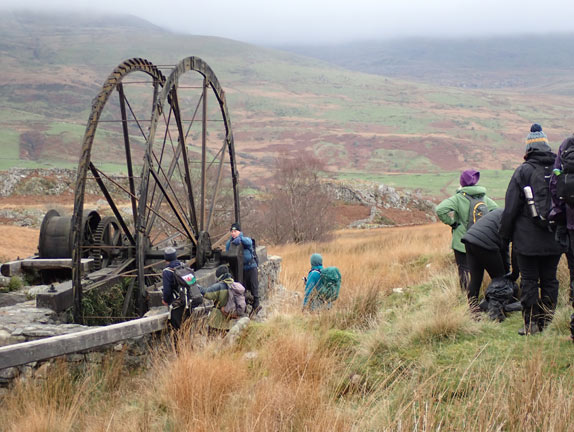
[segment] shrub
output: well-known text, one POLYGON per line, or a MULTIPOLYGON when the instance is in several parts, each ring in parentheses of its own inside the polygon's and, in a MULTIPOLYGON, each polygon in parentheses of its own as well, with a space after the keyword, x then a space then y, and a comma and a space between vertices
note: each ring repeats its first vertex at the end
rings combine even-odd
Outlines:
POLYGON ((20 290, 23 286, 23 279, 18 276, 12 276, 8 284, 8 287, 9 291, 15 291, 20 290))

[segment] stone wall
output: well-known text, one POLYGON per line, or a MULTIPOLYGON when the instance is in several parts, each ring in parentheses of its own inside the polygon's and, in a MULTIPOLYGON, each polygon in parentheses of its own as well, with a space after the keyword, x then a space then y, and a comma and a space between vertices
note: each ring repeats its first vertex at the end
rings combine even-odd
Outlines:
MULTIPOLYGON (((146 367, 150 358, 151 347, 155 346, 159 343, 165 343, 166 339, 159 334, 149 334, 142 337, 132 339, 86 351, 69 354, 48 360, 30 363, 15 367, 0 369, 0 394, 7 389, 15 379, 35 377, 43 378, 57 362, 64 362, 75 368, 86 368, 92 365, 98 365, 116 355, 122 355, 124 359, 124 366, 128 368, 146 367)), ((6 306, 0 308, 0 346, 3 346, 82 331, 92 327, 64 323, 64 316, 46 308, 35 308, 35 299, 31 299, 6 306)), ((281 267, 281 258, 277 256, 267 256, 263 252, 260 256, 259 277, 260 294, 264 305, 272 303, 274 295, 279 288, 279 275, 281 267)), ((29 292, 38 292, 37 288, 27 287, 22 290, 28 293, 21 298, 31 297, 29 292)), ((246 327, 244 321, 240 327, 231 333, 237 338, 236 334, 246 327)), ((166 307, 156 308, 156 313, 166 312, 166 307)), ((266 314, 262 313, 260 319, 264 319, 266 314)))

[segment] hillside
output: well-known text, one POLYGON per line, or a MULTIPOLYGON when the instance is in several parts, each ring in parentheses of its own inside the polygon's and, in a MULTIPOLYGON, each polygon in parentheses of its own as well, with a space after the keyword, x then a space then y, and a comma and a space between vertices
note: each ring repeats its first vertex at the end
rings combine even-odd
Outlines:
POLYGON ((288 51, 324 60, 348 69, 362 72, 413 80, 439 85, 467 88, 538 88, 556 94, 574 94, 574 85, 569 78, 574 70, 574 35, 556 34, 552 35, 491 37, 451 39, 425 38, 411 38, 384 40, 373 40, 335 45, 323 45, 287 46, 282 48, 288 51))
POLYGON ((514 167, 520 162, 524 136, 532 121, 542 122, 552 143, 557 143, 570 132, 573 117, 568 96, 547 92, 542 86, 529 92, 518 90, 469 90, 405 81, 408 75, 399 74, 401 79, 351 71, 308 57, 219 38, 173 34, 134 17, 118 16, 43 15, 24 12, 0 14, 0 52, 4 79, 0 94, 0 169, 15 167, 76 167, 81 139, 93 98, 108 75, 119 62, 132 57, 143 57, 159 65, 170 65, 189 55, 201 57, 214 69, 227 94, 243 187, 264 185, 273 177, 273 159, 309 151, 327 162, 331 175, 346 178, 363 178, 392 185, 418 188, 430 195, 443 196, 450 193, 461 169, 471 166, 501 172, 491 186, 503 190, 514 167))

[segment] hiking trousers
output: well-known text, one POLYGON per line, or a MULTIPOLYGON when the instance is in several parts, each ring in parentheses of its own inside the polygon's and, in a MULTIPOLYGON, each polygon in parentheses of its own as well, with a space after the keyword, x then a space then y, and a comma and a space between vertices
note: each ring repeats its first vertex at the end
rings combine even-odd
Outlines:
POLYGON ((533 256, 524 255, 519 253, 517 255, 521 276, 521 301, 526 326, 530 325, 531 320, 536 321, 541 329, 547 326, 552 319, 557 303, 559 287, 559 283, 556 276, 557 268, 561 255, 533 256))
POLYGON ((467 293, 470 277, 470 272, 467 261, 467 254, 453 249, 455 257, 455 261, 457 266, 459 278, 459 283, 463 291, 467 293))
POLYGON ((502 255, 499 250, 488 250, 479 246, 468 243, 466 243, 467 259, 468 266, 470 273, 470 279, 468 291, 468 297, 469 301, 477 301, 483 280, 485 269, 492 279, 504 276, 506 272, 504 261, 502 255))
POLYGON ((257 308, 259 306, 260 302, 258 286, 258 268, 257 267, 247 270, 244 269, 243 273, 244 285, 246 289, 250 291, 254 298, 253 309, 257 308))

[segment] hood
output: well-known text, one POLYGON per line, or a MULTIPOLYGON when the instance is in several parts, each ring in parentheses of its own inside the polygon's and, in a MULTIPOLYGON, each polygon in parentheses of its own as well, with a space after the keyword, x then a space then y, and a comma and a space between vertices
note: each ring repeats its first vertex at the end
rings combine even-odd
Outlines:
POLYGON ((462 187, 456 192, 459 193, 465 193, 472 196, 482 195, 486 194, 486 188, 482 186, 478 185, 474 185, 472 186, 468 186, 462 187))

